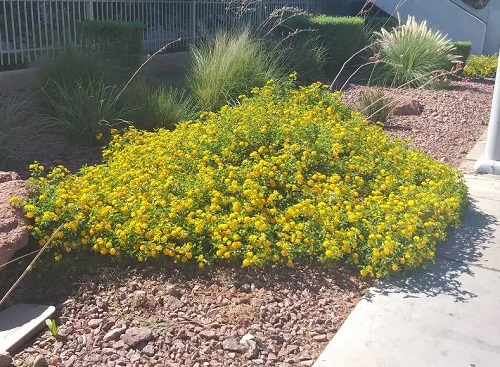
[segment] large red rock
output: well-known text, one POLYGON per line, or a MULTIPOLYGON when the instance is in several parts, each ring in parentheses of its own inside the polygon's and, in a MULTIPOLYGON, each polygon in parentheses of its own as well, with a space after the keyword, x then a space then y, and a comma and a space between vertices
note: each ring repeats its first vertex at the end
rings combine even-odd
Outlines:
POLYGON ((11 197, 16 196, 22 199, 27 198, 29 194, 26 183, 22 181, 18 174, 14 172, 0 172, 0 266, 8 262, 16 251, 27 245, 29 237, 28 224, 21 210, 12 206, 9 201, 11 197))

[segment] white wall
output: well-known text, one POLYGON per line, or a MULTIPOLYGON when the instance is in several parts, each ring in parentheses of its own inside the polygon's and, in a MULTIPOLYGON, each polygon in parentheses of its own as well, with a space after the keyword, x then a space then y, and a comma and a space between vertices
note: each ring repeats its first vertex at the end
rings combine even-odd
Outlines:
POLYGON ((487 36, 492 39, 493 46, 500 41, 500 1, 496 0, 492 0, 487 8, 481 9, 476 16, 471 14, 463 9, 475 9, 460 1, 454 2, 449 0, 372 0, 373 3, 388 13, 396 15, 396 6, 403 22, 409 14, 414 16, 419 20, 426 20, 431 27, 439 30, 453 40, 462 41, 472 41, 472 53, 479 54, 483 53, 483 47, 486 53, 491 48, 490 43, 485 41, 487 36), (491 7, 491 3, 496 3, 496 17, 492 16, 491 7), (487 27, 486 22, 480 18, 487 19, 495 24, 487 27), (494 34, 498 34, 498 39, 494 40, 494 34), (398 3, 402 3, 399 7, 398 3))

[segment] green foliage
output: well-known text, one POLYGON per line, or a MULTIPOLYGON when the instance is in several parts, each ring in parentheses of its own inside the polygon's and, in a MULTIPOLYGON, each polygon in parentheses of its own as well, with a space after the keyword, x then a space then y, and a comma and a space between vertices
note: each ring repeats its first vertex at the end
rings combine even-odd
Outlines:
POLYGON ((356 265, 363 276, 382 277, 401 268, 414 268, 434 258, 437 240, 445 238, 447 226, 458 223, 460 211, 466 196, 466 187, 459 172, 385 135, 380 127, 370 124, 342 103, 338 94, 327 92, 327 87, 318 83, 297 89, 288 84, 269 82, 262 88, 253 88, 251 98, 241 96, 239 106, 223 106, 218 113, 208 112, 195 121, 180 123, 173 132, 163 129, 153 132, 130 130, 121 135, 115 135, 103 153, 105 163, 82 169, 77 175, 58 166, 41 179, 36 176, 43 170, 35 164, 32 168, 35 176, 29 180, 36 194, 23 205, 27 218, 33 218, 32 233, 43 245, 61 222, 64 227, 51 246, 57 260, 68 251, 89 251, 106 255, 144 260, 163 256, 180 262, 195 261, 200 267, 223 262, 246 266, 271 264, 292 266, 294 262, 307 263, 317 261, 333 265, 341 259, 356 265))
POLYGON ((42 117, 56 131, 65 136, 70 140, 79 144, 90 145, 98 143, 95 136, 102 133, 108 137, 110 128, 115 128, 122 125, 122 120, 129 108, 123 106, 117 98, 117 88, 115 84, 120 77, 116 72, 116 64, 112 64, 101 58, 95 49, 67 47, 60 52, 55 58, 45 62, 40 69, 38 81, 40 91, 37 95, 42 117))
POLYGON ((291 33, 284 38, 276 42, 275 46, 277 60, 279 60, 281 65, 281 69, 285 70, 285 75, 293 72, 297 72, 298 80, 299 84, 308 84, 320 80, 324 75, 323 68, 326 62, 328 51, 326 47, 315 32, 304 31, 306 32, 291 33))
POLYGON ((471 52, 472 43, 469 41, 452 41, 453 45, 454 45, 455 49, 454 53, 457 55, 457 60, 462 62, 464 66, 466 64, 471 52))
POLYGON ((117 98, 117 91, 116 87, 106 85, 102 80, 80 79, 71 84, 69 83, 60 84, 53 80, 49 80, 50 86, 50 94, 46 92, 46 100, 49 107, 48 114, 43 116, 50 126, 74 143, 85 145, 91 145, 98 144, 103 135, 107 140, 111 129, 123 127, 125 123, 122 118, 127 115, 128 107, 121 106, 117 98))
POLYGON ((365 23, 364 27, 366 35, 369 41, 375 37, 376 37, 376 33, 381 31, 382 27, 383 28, 389 31, 394 28, 399 26, 399 22, 397 18, 391 17, 369 16, 364 19, 365 23))
POLYGON ((161 86, 158 88, 153 88, 142 81, 133 84, 128 87, 122 97, 124 103, 132 107, 126 118, 137 128, 151 131, 158 128, 166 128, 172 130, 178 122, 195 118, 201 112, 193 98, 181 89, 168 88, 161 86))
POLYGON ((84 45, 94 48, 102 59, 108 62, 113 63, 115 68, 121 68, 120 72, 126 75, 138 67, 142 53, 142 42, 145 25, 137 22, 107 21, 93 21, 87 20, 79 23, 79 34, 84 45))
POLYGON ((45 322, 52 336, 56 337, 58 334, 58 329, 56 321, 53 319, 46 319, 45 322))
POLYGON ((385 124, 395 105, 394 99, 381 89, 377 89, 373 90, 369 90, 362 93, 359 97, 358 103, 358 107, 362 115, 370 121, 374 123, 378 123, 385 124))
POLYGON ((442 34, 429 28, 425 21, 417 22, 411 15, 405 23, 390 31, 384 29, 376 33, 377 37, 374 50, 378 55, 379 63, 373 71, 377 82, 386 85, 397 86, 406 85, 415 87, 422 86, 430 86, 440 72, 448 70, 451 63, 456 60, 454 45, 442 34))
POLYGON ((498 56, 496 55, 486 56, 488 55, 471 55, 463 71, 463 75, 471 77, 490 78, 494 78, 496 74, 498 65, 498 56))
POLYGON ((324 69, 327 76, 334 76, 341 68, 344 62, 348 59, 355 53, 364 47, 365 43, 364 22, 363 18, 359 17, 338 17, 323 15, 311 16, 313 15, 303 15, 294 17, 284 23, 291 29, 306 30, 310 29, 318 31, 319 38, 327 49, 327 57, 324 69))
POLYGON ((249 92, 252 87, 261 86, 270 78, 276 78, 283 74, 279 67, 280 61, 276 54, 268 50, 263 42, 253 37, 248 29, 233 33, 223 32, 218 33, 215 38, 191 49, 192 61, 188 73, 188 83, 196 100, 203 109, 215 110, 228 103, 236 101, 239 95, 249 92))
POLYGON ((21 95, 1 93, 0 96, 0 169, 4 168, 5 160, 15 154, 26 131, 27 107, 27 102, 21 95))
MULTIPOLYGON (((42 64, 38 76, 38 81, 39 87, 44 89, 45 93, 51 94, 50 87, 51 89, 50 81, 54 81, 58 84, 72 84, 80 80, 105 80, 108 84, 116 81, 117 76, 114 71, 115 65, 110 64, 103 60, 98 53, 91 49, 85 48, 77 48, 69 45, 57 53, 54 58, 46 59, 42 64)), ((45 103, 43 99, 44 95, 40 95, 42 104, 45 103)))

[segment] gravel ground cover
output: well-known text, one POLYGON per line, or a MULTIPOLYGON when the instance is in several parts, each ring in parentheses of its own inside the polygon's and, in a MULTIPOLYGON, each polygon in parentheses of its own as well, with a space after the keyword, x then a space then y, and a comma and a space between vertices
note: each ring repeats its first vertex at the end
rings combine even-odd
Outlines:
POLYGON ((140 366, 311 366, 367 288, 367 284, 360 281, 356 271, 344 268, 328 269, 315 266, 290 268, 200 270, 188 267, 174 266, 161 268, 153 266, 129 267, 107 265, 89 270, 40 270, 28 278, 12 301, 57 304, 56 320, 59 326, 58 337, 53 337, 47 329, 27 344, 24 350, 15 355, 15 366, 33 366, 36 361, 44 360, 51 366, 140 366), (67 279, 62 279, 61 274, 67 274, 67 279))
MULTIPOLYGON (((46 330, 25 345, 25 349, 15 355, 15 366, 42 366, 44 362, 54 366, 248 366, 254 365, 275 366, 311 366, 365 291, 368 285, 360 281, 356 271, 341 266, 331 269, 312 266, 281 269, 208 269, 200 270, 179 266, 132 266, 106 264, 86 269, 57 268, 61 264, 54 264, 54 271, 35 270, 26 279, 11 301, 34 302, 57 305, 56 320, 59 326, 59 335, 54 337, 46 330)), ((418 100, 424 107, 422 115, 390 117, 384 128, 394 137, 411 138, 410 145, 431 155, 441 161, 457 167, 485 129, 488 121, 493 87, 491 82, 455 81, 445 90, 387 90, 397 98, 418 100)), ((55 135, 39 134, 26 137, 21 154, 9 167, 27 178, 26 164, 35 160, 47 167, 63 164, 74 171, 86 163, 92 164, 100 161, 100 147, 82 148, 67 143, 55 135)), ((4 292, 20 269, 6 269, 0 279, 0 293, 4 292)), ((368 87, 352 85, 346 90, 345 101, 353 106, 357 96, 368 87)))
MULTIPOLYGON (((438 90, 412 89, 385 90, 398 101, 416 100, 421 103, 424 109, 421 115, 397 116, 390 116, 384 130, 390 135, 404 139, 411 138, 410 146, 424 152, 445 163, 457 167, 465 157, 485 130, 488 123, 491 106, 493 87, 493 81, 479 81, 464 80, 451 83, 446 89, 438 90)), ((347 103, 354 106, 360 93, 370 88, 365 86, 351 85, 346 91, 345 98, 347 103)))

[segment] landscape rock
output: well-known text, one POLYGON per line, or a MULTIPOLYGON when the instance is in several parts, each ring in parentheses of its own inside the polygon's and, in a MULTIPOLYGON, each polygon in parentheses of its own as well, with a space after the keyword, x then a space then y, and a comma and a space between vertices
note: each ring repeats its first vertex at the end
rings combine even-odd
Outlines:
POLYGON ((314 360, 310 359, 311 360, 306 360, 300 361, 300 366, 303 367, 309 367, 313 366, 314 362, 314 360))
POLYGON ((11 356, 8 352, 0 352, 0 367, 8 367, 12 365, 13 360, 11 356))
POLYGON ((142 349, 142 353, 146 355, 147 356, 151 357, 155 355, 155 350, 153 346, 148 344, 142 349))
POLYGON ((48 363, 46 359, 41 355, 37 355, 33 363, 33 367, 48 367, 48 363))
POLYGON ((315 335, 311 338, 315 341, 318 342, 324 342, 328 340, 328 339, 327 335, 323 334, 318 334, 320 335, 315 335))
POLYGON ((102 322, 102 319, 92 319, 88 321, 88 326, 93 329, 98 328, 102 322))
POLYGON ((396 106, 392 111, 392 114, 396 116, 421 115, 424 109, 424 107, 419 101, 415 100, 411 99, 413 100, 408 100, 404 101, 396 106))
POLYGON ((122 326, 124 327, 116 328, 112 329, 104 335, 103 340, 106 342, 113 340, 117 340, 120 336, 121 335, 126 331, 126 327, 122 326))
POLYGON ((143 327, 133 327, 126 330, 125 334, 121 335, 121 339, 128 345, 133 348, 139 347, 140 345, 148 342, 153 339, 153 335, 150 329, 143 327))
POLYGON ((244 355, 245 355, 246 358, 251 359, 256 359, 258 358, 260 354, 260 350, 257 344, 254 340, 247 340, 246 342, 245 340, 245 344, 247 348, 247 349, 244 355))
POLYGON ((199 336, 205 339, 217 339, 217 335, 215 331, 213 330, 203 330, 199 332, 199 336))
POLYGON ((174 296, 169 295, 165 297, 163 301, 165 306, 169 308, 170 310, 174 311, 184 306, 184 303, 174 296))
POLYGON ((223 350, 231 352, 242 353, 246 352, 246 348, 244 345, 240 344, 236 338, 226 338, 222 343, 223 350))
POLYGON ((21 180, 21 177, 15 172, 9 171, 11 172, 0 171, 0 183, 5 183, 5 182, 21 180))
POLYGON ((27 245, 29 237, 29 232, 27 228, 28 224, 21 209, 13 207, 10 202, 11 197, 16 196, 22 199, 28 198, 29 194, 26 183, 20 179, 19 175, 14 172, 0 172, 0 266, 8 262, 16 251, 27 245))
POLYGON ((74 364, 76 360, 76 356, 74 355, 73 355, 65 362, 64 367, 72 367, 74 364))

